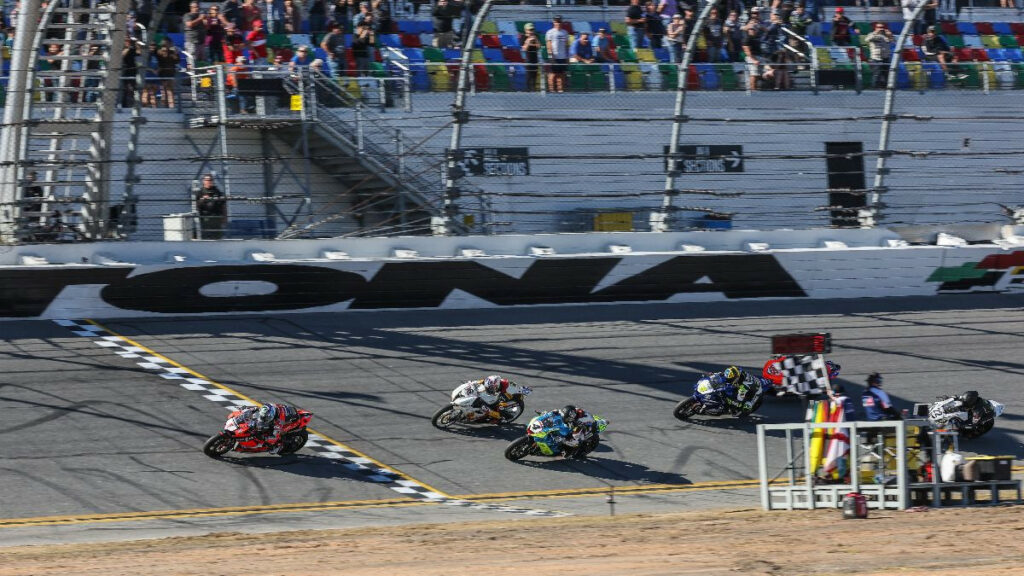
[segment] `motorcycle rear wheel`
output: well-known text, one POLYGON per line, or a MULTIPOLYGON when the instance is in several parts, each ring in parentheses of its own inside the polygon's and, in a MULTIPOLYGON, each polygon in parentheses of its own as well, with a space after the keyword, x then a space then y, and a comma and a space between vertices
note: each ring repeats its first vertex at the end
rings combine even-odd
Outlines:
POLYGON ((235 439, 231 437, 219 434, 209 438, 204 444, 203 451, 206 455, 212 458, 219 458, 231 450, 235 445, 235 439))
POLYGON ((673 413, 674 417, 682 421, 685 421, 689 418, 699 413, 700 405, 698 401, 691 396, 685 398, 676 405, 673 413))
POLYGON ((501 419, 500 423, 505 424, 513 422, 521 416, 525 409, 524 401, 520 398, 516 398, 512 400, 512 404, 501 410, 501 419))
POLYGON ((288 435, 284 437, 283 442, 284 444, 278 454, 282 455, 296 452, 304 446, 308 440, 308 431, 304 429, 288 435))
POLYGON ((524 436, 512 442, 506 449, 504 453, 505 457, 511 461, 517 461, 530 454, 533 452, 533 441, 528 437, 524 436))
POLYGON ((455 413, 454 406, 450 405, 447 405, 436 411, 432 418, 431 422, 434 427, 445 431, 460 420, 455 413))

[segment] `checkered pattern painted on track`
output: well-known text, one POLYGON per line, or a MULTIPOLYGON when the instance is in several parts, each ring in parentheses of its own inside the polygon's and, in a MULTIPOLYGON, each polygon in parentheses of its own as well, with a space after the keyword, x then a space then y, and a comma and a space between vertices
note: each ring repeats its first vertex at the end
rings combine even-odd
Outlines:
MULTIPOLYGON (((132 343, 123 337, 113 334, 100 325, 82 321, 61 319, 53 322, 70 330, 73 334, 84 337, 124 358, 135 361, 136 365, 166 380, 175 381, 184 389, 199 393, 205 398, 232 411, 257 404, 227 388, 203 378, 197 377, 195 373, 132 343)), ((568 515, 560 512, 523 508, 498 504, 478 503, 450 498, 394 471, 386 469, 373 461, 320 434, 311 432, 304 448, 324 458, 335 460, 338 464, 356 474, 364 480, 378 483, 410 498, 435 503, 481 510, 506 512, 534 516, 554 517, 568 515)))

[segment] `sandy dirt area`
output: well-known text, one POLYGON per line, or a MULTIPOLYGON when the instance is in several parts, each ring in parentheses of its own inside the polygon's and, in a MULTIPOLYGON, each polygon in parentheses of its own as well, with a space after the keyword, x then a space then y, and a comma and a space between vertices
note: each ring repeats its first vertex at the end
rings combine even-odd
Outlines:
POLYGON ((0 575, 132 575, 155 573, 162 575, 209 575, 248 574, 271 575, 424 576, 479 573, 491 575, 584 574, 643 576, 666 575, 771 574, 917 575, 956 574, 1007 576, 1024 574, 1024 508, 1018 505, 983 508, 955 508, 873 512, 868 519, 843 519, 840 511, 765 512, 749 509, 651 515, 525 519, 503 522, 405 525, 400 527, 291 532, 252 536, 233 533, 116 543, 0 548, 0 575))

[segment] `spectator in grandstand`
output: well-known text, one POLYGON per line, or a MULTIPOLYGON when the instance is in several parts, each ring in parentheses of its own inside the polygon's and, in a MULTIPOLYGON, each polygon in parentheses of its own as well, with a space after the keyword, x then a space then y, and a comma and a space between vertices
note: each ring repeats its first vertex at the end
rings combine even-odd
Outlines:
POLYGON ((196 194, 196 210, 199 216, 200 230, 200 239, 222 239, 227 222, 226 199, 224 195, 216 185, 212 174, 207 174, 202 179, 202 186, 196 194))
POLYGON ((593 39, 592 43, 594 47, 594 55, 596 63, 613 63, 615 60, 611 51, 611 40, 605 28, 599 28, 593 39))
POLYGON ((883 88, 887 86, 894 39, 892 32, 881 22, 876 22, 872 32, 865 37, 869 50, 869 64, 874 75, 873 84, 875 88, 883 88))
POLYGON ((954 78, 962 80, 968 77, 964 74, 950 74, 950 64, 957 61, 948 44, 943 37, 936 33, 936 26, 929 26, 926 31, 921 47, 925 57, 925 61, 932 62, 937 62, 945 74, 954 78))
POLYGON ((233 97, 234 103, 232 107, 233 111, 243 114, 247 114, 255 110, 249 99, 249 94, 241 88, 242 81, 250 78, 250 69, 244 56, 238 56, 234 64, 229 68, 228 73, 225 79, 225 84, 229 92, 229 97, 233 97))
POLYGON ((589 34, 585 32, 581 32, 570 48, 569 57, 570 62, 576 63, 591 64, 596 61, 592 43, 590 42, 589 34))
POLYGON ((938 0, 929 0, 922 13, 921 19, 919 21, 921 25, 919 28, 915 28, 914 33, 918 35, 924 35, 928 26, 935 25, 937 22, 937 16, 938 0))
POLYGON ((938 4, 937 13, 938 19, 942 21, 956 21, 957 17, 957 4, 956 0, 939 0, 938 4))
POLYGON ((370 24, 364 21, 357 27, 356 32, 353 36, 350 47, 355 63, 356 74, 360 76, 367 76, 370 74, 371 50, 375 42, 375 36, 370 24))
POLYGON ((285 0, 284 7, 284 21, 283 25, 285 34, 296 34, 301 33, 303 17, 301 7, 296 4, 294 0, 285 0))
POLYGON ((628 30, 630 42, 634 50, 644 47, 644 39, 646 35, 646 20, 643 7, 641 5, 641 0, 630 0, 630 5, 626 8, 625 20, 628 30))
POLYGON ((791 89, 790 68, 795 62, 786 46, 786 34, 782 31, 783 25, 780 13, 772 10, 767 28, 763 31, 762 40, 770 64, 764 72, 763 78, 772 80, 774 90, 791 89))
MULTIPOLYGON (((99 72, 103 67, 101 61, 102 55, 99 44, 82 45, 82 54, 91 57, 85 64, 87 70, 93 72, 99 72)), ((91 76, 84 79, 84 87, 96 88, 100 86, 101 82, 100 78, 96 76, 91 76)), ((101 94, 97 91, 92 90, 85 92, 84 97, 85 101, 91 103, 96 102, 99 98, 101 94)))
POLYGON ((656 3, 657 7, 657 11, 662 20, 663 27, 667 29, 667 27, 670 22, 672 17, 679 12, 678 0, 660 0, 656 3))
POLYGON ((343 32, 339 26, 335 23, 330 23, 328 32, 321 41, 320 46, 328 55, 331 68, 336 74, 341 75, 345 69, 345 37, 343 32))
POLYGON ((832 44, 838 46, 851 46, 853 29, 853 22, 846 16, 842 7, 836 7, 832 22, 832 44))
POLYGON ((742 46, 743 52, 747 66, 748 86, 750 90, 758 90, 758 81, 761 76, 765 62, 765 58, 762 52, 762 44, 761 31, 759 26, 748 26, 745 29, 745 37, 742 46))
POLYGON ((133 106, 135 102, 135 93, 137 89, 138 59, 138 53, 136 41, 133 37, 126 37, 122 53, 122 75, 120 81, 120 104, 122 108, 128 108, 133 106))
MULTIPOLYGON (((171 0, 164 9, 163 18, 161 22, 167 33, 178 33, 182 32, 181 26, 182 22, 181 18, 188 9, 189 0, 171 0)), ((137 16, 136 21, 138 22, 137 16)))
POLYGON ((772 11, 773 13, 777 12, 781 20, 784 24, 788 22, 790 16, 795 10, 795 6, 791 0, 785 0, 780 3, 779 0, 775 0, 772 5, 772 11))
POLYGON ((266 65, 268 62, 267 34, 264 29, 262 21, 258 19, 252 23, 253 28, 246 36, 246 44, 248 47, 252 63, 258 65, 266 65))
POLYGON ((328 2, 325 0, 312 0, 309 5, 308 12, 309 29, 312 34, 319 34, 326 30, 326 27, 329 20, 328 13, 328 2))
POLYGON ((284 0, 267 0, 266 5, 265 24, 269 33, 274 34, 280 34, 284 33, 284 21, 285 15, 284 0))
POLYGON ((646 22, 646 33, 649 47, 653 49, 662 47, 662 43, 666 30, 661 18, 653 1, 648 1, 645 7, 644 15, 646 22))
MULTIPOLYGON (((761 12, 759 7, 755 5, 750 9, 747 20, 743 25, 744 30, 751 27, 761 28, 763 24, 761 18, 761 12)), ((747 37, 744 34, 744 39, 747 37)))
POLYGON ((460 7, 454 2, 448 2, 448 0, 437 0, 432 12, 433 38, 432 43, 434 47, 443 49, 451 47, 454 38, 453 21, 456 16, 460 11, 460 7))
POLYGON ((290 69, 294 71, 299 66, 307 66, 311 63, 313 59, 310 48, 307 46, 303 45, 298 47, 295 54, 290 62, 290 69))
POLYGON ((222 14, 223 22, 225 27, 229 24, 236 26, 239 26, 241 18, 241 5, 239 0, 225 0, 220 7, 220 13, 222 14))
POLYGON ((681 14, 677 14, 672 17, 666 31, 666 36, 671 62, 678 64, 682 62, 685 47, 684 38, 686 27, 681 14))
POLYGON ((684 46, 688 45, 691 36, 694 32, 696 27, 696 15, 693 6, 687 5, 681 6, 683 14, 683 22, 684 26, 683 39, 684 46))
POLYGON ((360 24, 367 21, 371 27, 375 28, 376 24, 373 13, 372 13, 369 2, 365 1, 359 3, 358 10, 352 18, 352 29, 357 30, 360 24))
POLYGON ((741 59, 742 51, 742 45, 745 35, 739 19, 739 12, 735 10, 731 10, 723 24, 725 48, 731 62, 736 62, 741 59))
POLYGON ((794 11, 788 15, 787 26, 797 34, 804 37, 809 36, 809 26, 814 22, 806 11, 803 3, 795 6, 794 11))
POLYGON ((244 34, 240 31, 232 26, 227 29, 225 41, 223 47, 224 62, 230 64, 236 62, 239 56, 244 56, 246 46, 244 34))
POLYGON ((259 9, 255 4, 254 0, 243 0, 243 3, 239 10, 239 17, 236 25, 237 29, 244 33, 247 33, 252 30, 254 21, 261 18, 261 14, 259 9))
POLYGON ((144 69, 144 83, 141 94, 142 106, 157 107, 159 91, 162 83, 158 73, 157 52, 157 45, 151 41, 148 46, 148 50, 145 55, 146 61, 146 65, 144 69))
MULTIPOLYGON (((904 21, 912 20, 911 19, 920 0, 900 0, 901 9, 904 21)), ((910 25, 911 34, 920 34, 924 31, 922 15, 920 13, 917 18, 912 21, 910 25)))
POLYGON ((189 10, 183 17, 184 41, 184 50, 193 57, 195 62, 204 62, 206 59, 205 48, 207 28, 206 27, 206 19, 200 8, 200 3, 195 1, 190 3, 189 10))
POLYGON ((385 6, 381 5, 376 12, 376 17, 377 27, 376 32, 379 34, 391 34, 397 29, 397 22, 392 17, 391 11, 385 6))
POLYGON ((524 27, 524 39, 521 49, 524 54, 526 65, 526 82, 528 91, 537 91, 539 88, 538 82, 540 65, 539 62, 539 57, 541 46, 540 41, 536 33, 535 26, 531 23, 527 23, 524 27))
POLYGON ((705 23, 704 34, 705 41, 707 48, 707 61, 711 63, 718 63, 721 59, 721 54, 725 41, 725 32, 723 23, 716 6, 710 10, 709 15, 705 23))
POLYGON ((214 63, 224 62, 223 54, 224 48, 224 42, 227 32, 227 25, 233 26, 226 17, 221 15, 217 6, 212 6, 207 10, 206 21, 206 53, 210 61, 214 63))
POLYGON ((321 59, 314 59, 310 64, 310 71, 314 73, 322 75, 328 77, 333 77, 332 71, 328 64, 321 59))
POLYGON ((170 38, 165 36, 162 40, 161 45, 157 50, 155 56, 157 68, 157 75, 160 80, 160 101, 166 108, 175 108, 175 84, 178 67, 180 63, 180 55, 170 38))
POLYGON ((476 15, 483 6, 483 0, 463 0, 462 23, 459 32, 459 45, 465 47, 468 40, 469 32, 474 22, 476 15))
POLYGON ((548 71, 548 89, 553 92, 564 92, 566 72, 567 72, 569 55, 568 34, 562 25, 562 16, 554 16, 552 21, 553 27, 547 31, 545 39, 548 55, 551 60, 548 71))
POLYGON ((821 36, 823 16, 822 11, 822 3, 818 0, 803 0, 804 11, 811 22, 807 28, 807 35, 821 36))

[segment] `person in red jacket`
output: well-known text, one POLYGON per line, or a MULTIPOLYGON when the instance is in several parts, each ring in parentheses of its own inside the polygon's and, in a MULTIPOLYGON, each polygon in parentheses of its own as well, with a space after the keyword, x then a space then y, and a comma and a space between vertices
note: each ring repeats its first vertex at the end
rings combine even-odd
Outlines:
POLYGON ((259 65, 264 65, 268 64, 267 35, 261 20, 255 20, 253 23, 253 29, 246 36, 246 42, 249 48, 251 63, 259 65))

